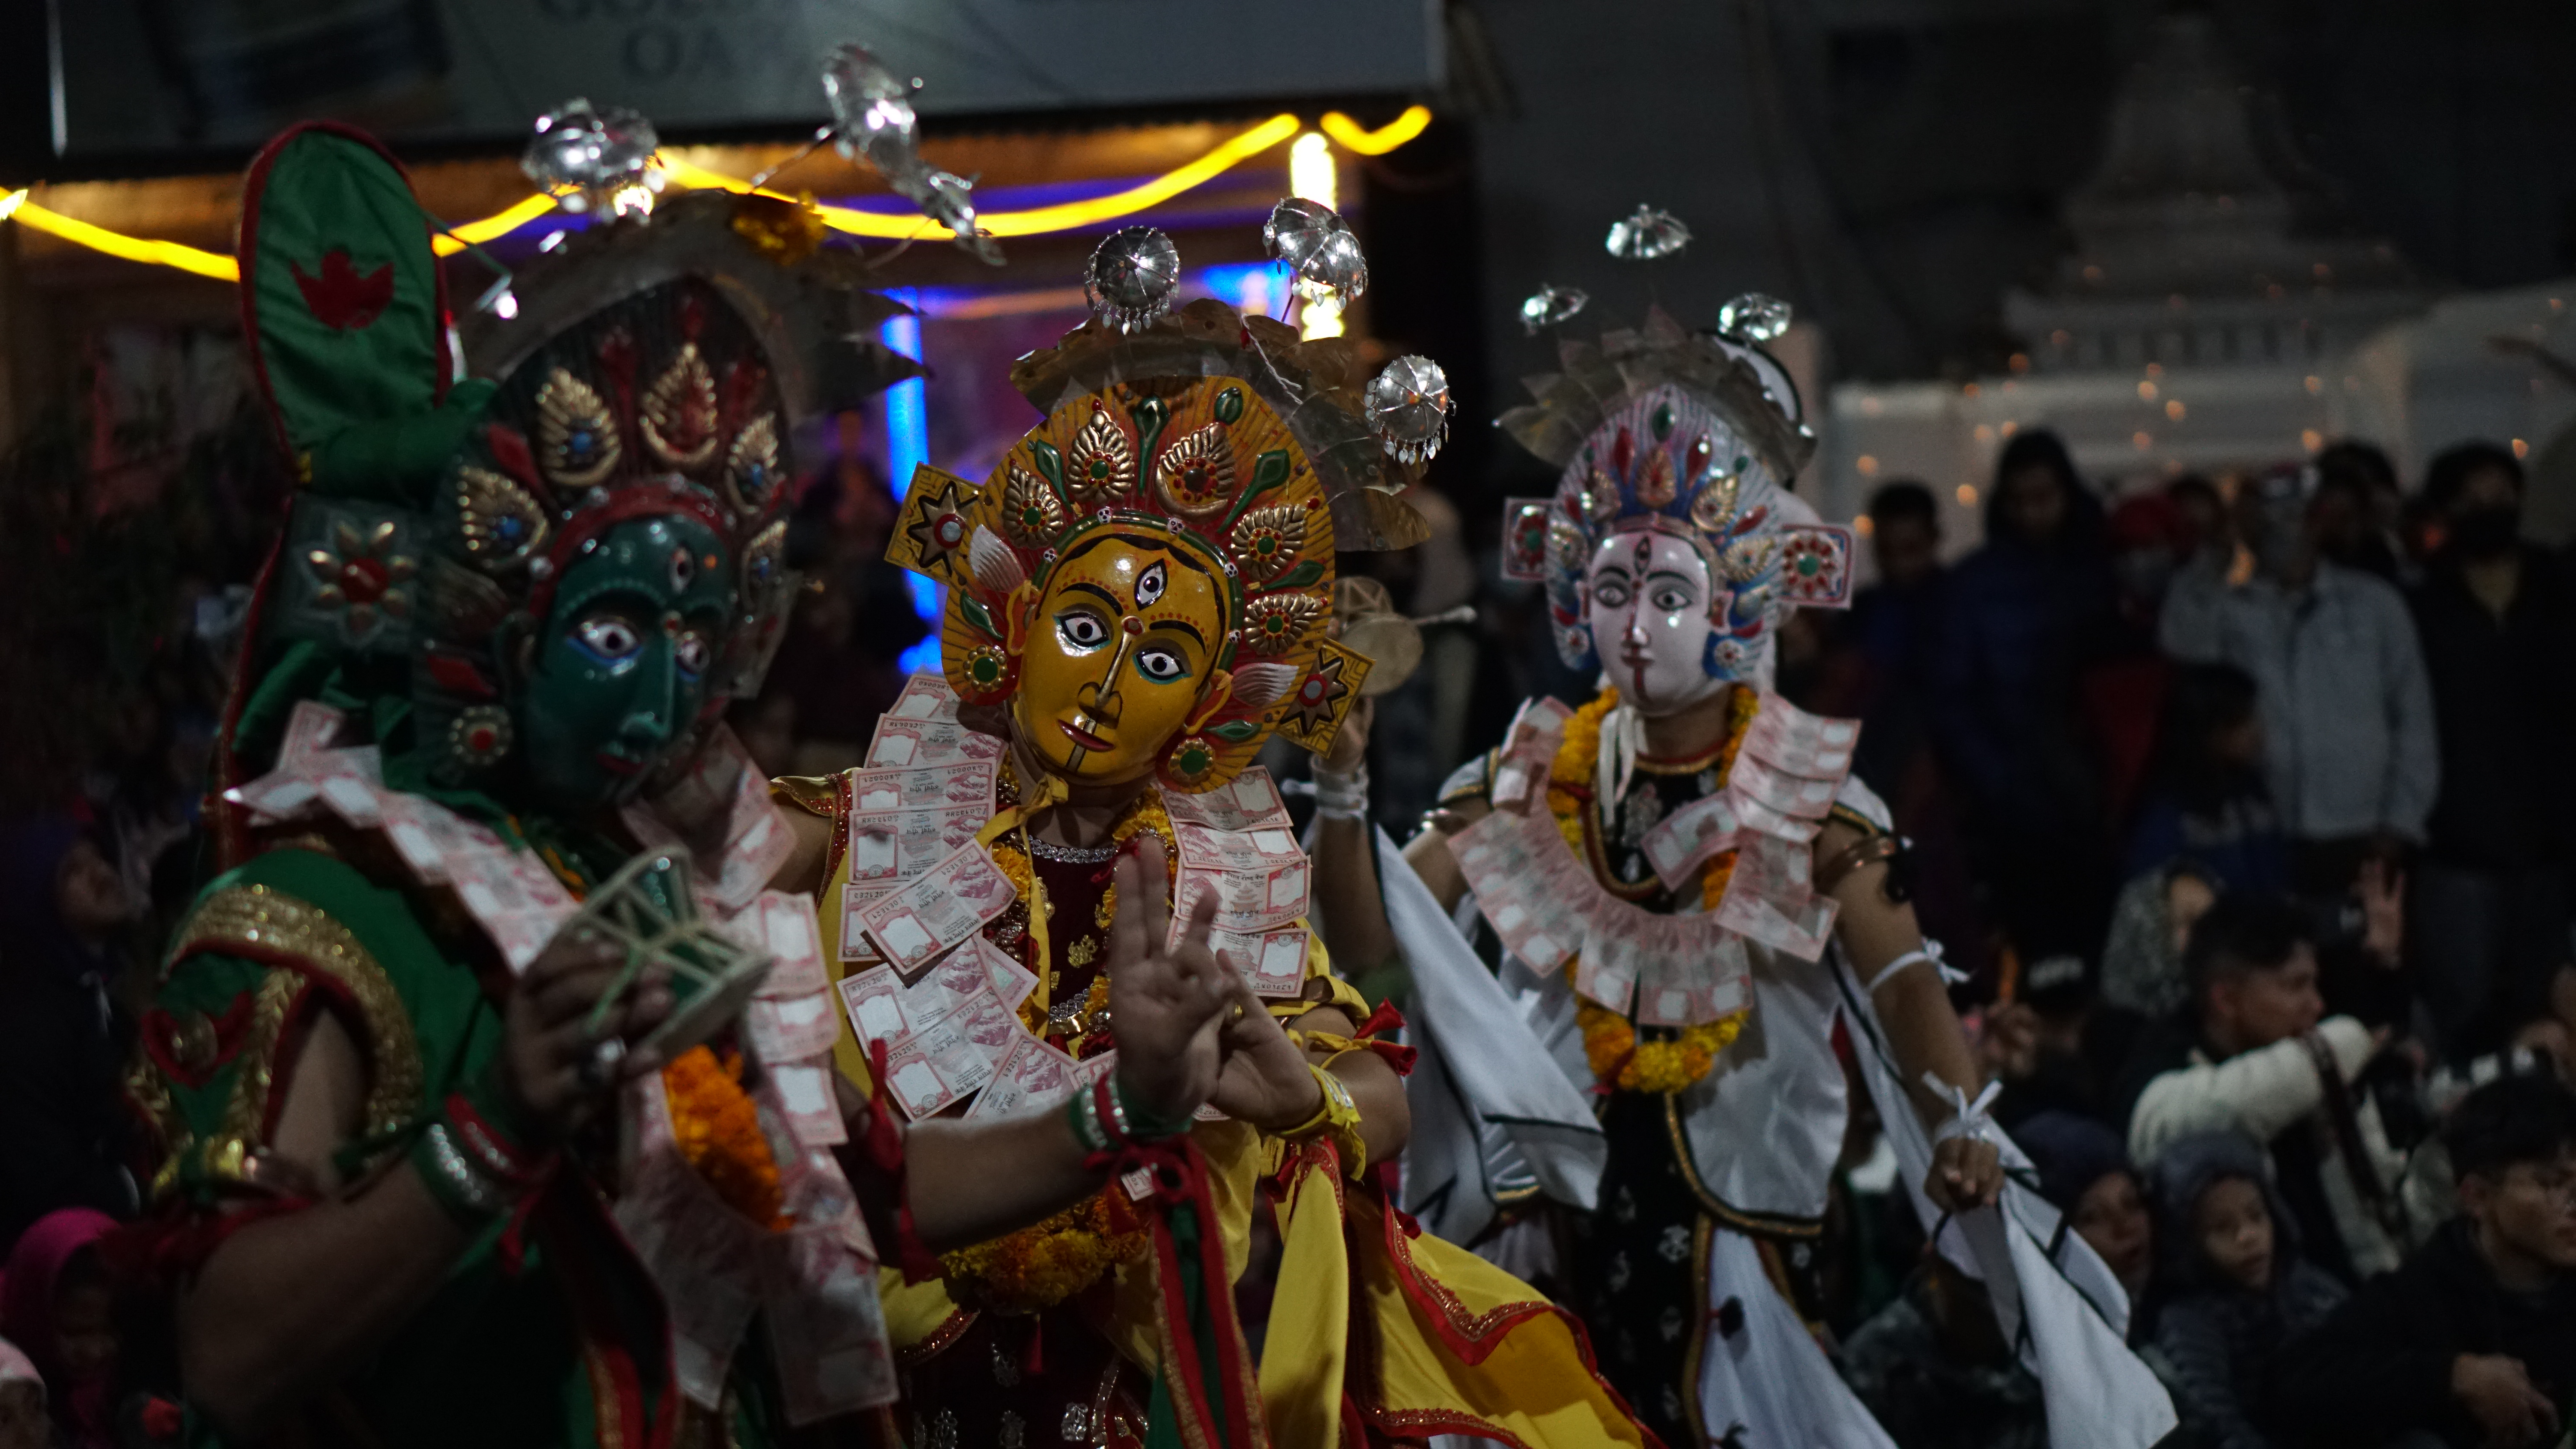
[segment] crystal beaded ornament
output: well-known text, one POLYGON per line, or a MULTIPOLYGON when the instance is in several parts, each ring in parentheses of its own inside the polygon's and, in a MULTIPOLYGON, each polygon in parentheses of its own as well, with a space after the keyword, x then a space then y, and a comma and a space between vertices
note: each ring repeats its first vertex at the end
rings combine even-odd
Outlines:
POLYGON ((1264 227, 1264 241, 1271 255, 1290 268, 1295 290, 1310 302, 1330 299, 1347 304, 1364 293, 1368 280, 1367 265, 1356 238, 1344 220, 1330 208, 1304 198, 1290 197, 1279 202, 1264 227))
POLYGON ((1540 289, 1524 300, 1520 308, 1520 316, 1527 334, 1535 337, 1543 328, 1561 325, 1580 313, 1590 302, 1588 293, 1579 288, 1542 285, 1540 289))
POLYGON ((1718 315, 1718 330, 1723 336, 1750 345, 1757 345, 1775 340, 1789 330, 1793 318, 1790 303, 1763 293, 1745 293, 1724 304, 1718 315))
POLYGON ((920 155, 918 121, 911 99, 920 81, 899 77, 863 45, 845 44, 835 48, 824 64, 821 81, 834 117, 835 144, 845 157, 866 162, 896 191, 951 231, 957 244, 991 265, 1001 265, 1002 255, 990 236, 980 229, 971 200, 972 181, 928 164, 920 155))
POLYGON ((1132 226, 1115 231, 1103 240, 1090 259, 1085 276, 1085 295, 1092 312, 1105 324, 1124 334, 1143 328, 1168 311, 1179 285, 1179 253, 1170 236, 1150 226, 1132 226))
POLYGON ((521 161, 522 171, 541 189, 556 196, 561 209, 575 214, 602 210, 614 215, 647 212, 664 183, 663 173, 649 164, 659 142, 654 126, 638 112, 624 108, 595 109, 587 99, 578 98, 537 118, 521 161))
POLYGON ((1624 260, 1638 261, 1659 259, 1679 252, 1692 240, 1689 228, 1668 211, 1641 204, 1633 214, 1614 223, 1609 231, 1605 245, 1611 255, 1624 260))
POLYGON ((1448 416, 1452 404, 1446 375, 1436 363, 1421 355, 1405 355, 1392 360, 1368 386, 1363 397, 1366 419, 1387 453, 1408 466, 1435 458, 1446 440, 1448 416))

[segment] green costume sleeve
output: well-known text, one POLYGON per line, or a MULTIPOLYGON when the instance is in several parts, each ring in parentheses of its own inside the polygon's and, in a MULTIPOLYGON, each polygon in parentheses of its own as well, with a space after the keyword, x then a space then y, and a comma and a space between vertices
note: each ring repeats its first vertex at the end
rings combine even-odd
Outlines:
POLYGON ((272 1194, 294 1186, 262 1159, 274 1130, 296 1053, 318 1010, 335 1010, 365 1051, 368 1087, 355 1166, 405 1140, 427 1111, 498 1046, 498 1017, 467 966, 448 960, 414 914, 410 900, 333 857, 309 850, 279 850, 263 855, 209 884, 174 937, 131 1081, 138 1106, 161 1139, 152 1199, 209 1209, 242 1192, 272 1194))

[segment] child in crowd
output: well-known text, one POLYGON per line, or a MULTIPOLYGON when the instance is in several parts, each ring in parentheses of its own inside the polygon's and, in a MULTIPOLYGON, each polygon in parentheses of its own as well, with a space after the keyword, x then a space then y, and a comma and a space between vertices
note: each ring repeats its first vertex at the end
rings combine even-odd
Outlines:
POLYGON ((2066 1112, 2050 1111, 2037 1114, 2013 1128, 2015 1138, 2037 1170, 2040 1195, 2067 1215, 2070 1228, 2090 1246, 2138 1305, 2153 1274, 2155 1238, 2141 1183, 2118 1134, 2098 1122, 2066 1112))
MULTIPOLYGON (((2039 1385, 2001 1334, 1987 1290, 1937 1252, 1926 1251, 1898 1297, 1853 1333, 1839 1356, 1846 1378, 1900 1449, 2040 1449, 2049 1442, 2039 1385)), ((2153 1229, 2140 1195, 2139 1182, 2117 1134, 2091 1120, 2063 1111, 2041 1111, 2014 1128, 2015 1138, 2036 1168, 2041 1195, 2067 1214, 2070 1229, 2095 1251, 2133 1296, 2145 1286, 2153 1260, 2153 1229)))
POLYGON ((2177 666, 2167 687, 2151 781, 2132 831, 2125 874, 2131 878, 2186 860, 2227 889, 2276 892, 2289 885, 2287 846, 2262 773, 2266 744, 2253 677, 2226 663, 2196 663, 2177 666))
POLYGON ((6 1340, 0 1338, 0 1449, 48 1449, 51 1438, 43 1379, 25 1353, 6 1340))
POLYGON ((116 1449, 115 1380, 120 1347, 114 1323, 112 1288, 97 1246, 117 1226, 112 1218, 88 1209, 64 1209, 39 1218, 11 1248, 0 1284, 0 1337, 20 1347, 45 1386, 57 1442, 64 1449, 116 1449))
POLYGON ((2281 1348, 2325 1319, 2346 1297, 2341 1283, 2299 1256, 2297 1224, 2273 1188, 2265 1152, 2234 1133, 2209 1133, 2181 1139, 2168 1147, 2155 1166, 2156 1194, 2168 1251, 2155 1339, 2175 1379, 2177 1407, 2186 1428, 2212 1449, 2271 1449, 2274 1442, 2257 1420, 2281 1348))
POLYGON ((2493 1081, 2464 1098, 2441 1131, 2458 1185, 2459 1214, 2394 1272, 2375 1279, 2282 1361, 2273 1414, 2292 1443, 2324 1445, 2445 1444, 2460 1449, 2517 1449, 2563 1443, 2576 1386, 2576 1095, 2550 1075, 2525 1075, 2493 1081))

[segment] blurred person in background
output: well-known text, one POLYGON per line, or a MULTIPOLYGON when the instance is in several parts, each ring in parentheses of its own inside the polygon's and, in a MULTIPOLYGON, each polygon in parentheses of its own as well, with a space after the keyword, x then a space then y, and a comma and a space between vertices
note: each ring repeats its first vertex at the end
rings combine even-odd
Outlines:
POLYGON ((2161 492, 2126 497, 2111 513, 2108 530, 2111 569, 2115 584, 2114 610, 2101 652, 2086 671, 2080 684, 2089 733, 2099 751, 2105 819, 2115 825, 2128 819, 2157 742, 2155 726, 2166 693, 2171 666, 2155 641, 2158 617, 2174 577, 2188 559, 2187 528, 2177 507, 2161 492))
POLYGON ((1941 539, 1936 502, 1930 490, 1919 482, 1899 481, 1877 489, 1868 504, 1869 542, 1876 568, 1876 582, 1856 592, 1841 629, 1858 661, 1859 675, 1847 697, 1835 698, 1831 712, 1863 720, 1855 768, 1891 785, 1891 798, 1904 794, 1900 782, 1927 759, 1936 694, 1932 673, 1939 633, 1943 569, 1939 557, 1941 539))
POLYGON ((1898 1449, 2043 1449, 2049 1442, 2041 1387, 2000 1332, 1987 1288, 1938 1253, 1927 1253, 1896 1300, 1855 1331, 1839 1357, 1846 1380, 1898 1449))
MULTIPOLYGON (((1987 1289, 1937 1252, 1926 1252, 1897 1297, 1851 1334, 1839 1358, 1847 1379, 1900 1449, 2036 1449, 2050 1443, 2040 1387, 2001 1333, 1987 1289)), ((2052 1110, 2027 1119, 2011 1129, 2037 1171, 2040 1195, 2064 1214, 2068 1228, 2096 1252, 2134 1300, 2146 1290, 2154 1259, 2154 1231, 2138 1179, 2114 1132, 2087 1118, 2052 1110)), ((2142 1320, 2133 1316, 2131 1339, 2140 1339, 2142 1320)))
POLYGON ((119 1336, 115 1325, 114 1294, 100 1246, 117 1227, 114 1219, 86 1208, 66 1208, 39 1219, 17 1238, 0 1273, 0 1338, 21 1348, 44 1380, 57 1443, 64 1449, 114 1449, 119 1336))
MULTIPOLYGON (((2038 1173, 2040 1195, 2067 1216, 2070 1228, 2092 1247, 2130 1295, 2133 1305, 2143 1305, 2155 1268, 2156 1229, 2146 1201, 2144 1184, 2117 1133, 2095 1119, 2064 1112, 2043 1112, 2020 1123, 2012 1131, 2038 1173)), ((2131 1341, 2146 1338, 2144 1318, 2132 1316, 2131 1341)))
POLYGON ((878 718, 900 693, 905 677, 899 658, 930 631, 916 615, 904 572, 882 558, 893 502, 871 468, 855 454, 856 436, 844 430, 841 457, 798 497, 790 523, 789 561, 807 580, 768 677, 763 698, 747 714, 765 767, 779 754, 780 735, 787 737, 785 774, 824 775, 859 763, 878 718))
POLYGON ((2403 1449, 2516 1449, 2562 1442, 2576 1390, 2576 1094, 2549 1076, 2508 1076, 2474 1090, 2454 1110, 2441 1135, 2458 1183, 2459 1213, 2397 1271, 2371 1281, 2318 1329, 2283 1355, 2272 1417, 2288 1442, 2317 1445, 2388 1445, 2403 1449))
POLYGON ((2182 959, 2192 927, 2217 899, 2218 887, 2209 873, 2188 861, 2179 859, 2133 876, 2118 897, 2103 955, 2101 993, 2104 1008, 2149 1022, 2182 1012, 2189 1003, 2189 987, 2182 959))
POLYGON ((2474 442, 2440 454, 2428 470, 2424 501, 2441 522, 2443 541, 2413 599, 2440 748, 2440 787, 2426 825, 2427 845, 2414 876, 2415 942, 2423 992, 2449 1054, 2460 1058, 2493 1049, 2510 1026, 2545 1007, 2553 977, 2569 952, 2569 870, 2576 857, 2576 660, 2576 584, 2559 558, 2520 537, 2523 468, 2507 449, 2474 442))
POLYGON ((0 1338, 0 1449, 47 1449, 52 1441, 46 1386, 30 1357, 4 1338, 0 1338))
POLYGON ((2348 1015, 2326 1018, 2307 911, 2287 897, 2239 892, 2222 896, 2194 925, 2185 956, 2191 1008, 2142 1032, 2124 1074, 2128 1144, 2134 1158, 2152 1172, 2167 1147, 2198 1133, 2233 1130, 2267 1146, 2277 1181, 2315 1261, 2348 1283, 2396 1265, 2411 1236, 2406 1159, 2391 1148, 2377 1102, 2356 1085, 2387 1039, 2348 1015))
POLYGON ((2233 524, 2228 520, 2226 499, 2216 484, 2200 474, 2183 474, 2166 485, 2164 495, 2177 510, 2180 547, 2186 568, 2212 559, 2222 573, 2234 547, 2233 524))
POLYGON ((2317 1326, 2348 1297, 2343 1284, 2301 1256, 2297 1223, 2270 1180, 2270 1164, 2261 1148, 2236 1132, 2219 1132, 2186 1138, 2169 1146, 2155 1168, 2155 1198, 2163 1249, 2155 1341, 2172 1373, 2185 1430, 2211 1449, 2270 1449, 2277 1442, 2261 1419, 2278 1357, 2287 1343, 2317 1326))
POLYGON ((2184 664, 2175 668, 2157 727, 2157 750, 2148 788, 2129 833, 2125 874, 2131 878, 2184 863, 2227 889, 2278 892, 2290 885, 2287 846, 2264 779, 2265 735, 2255 678, 2233 664, 2184 664))
POLYGON ((2242 490, 2236 514, 2257 561, 2253 576, 2237 584, 2198 570, 2179 578, 2164 607, 2159 636, 2177 660, 2233 664, 2255 680, 2271 799, 2289 843, 2292 887, 2324 909, 2340 910, 2353 901, 2365 860, 2395 861, 2420 838, 2435 795, 2438 769, 2430 696, 2416 634, 2402 596, 2385 581, 2323 558, 2318 541, 2314 469, 2281 468, 2267 473, 2242 490))
POLYGON ((2370 573, 2400 588, 2416 583, 2416 570, 2400 539, 2404 495, 2393 464, 2384 451, 2369 443, 2346 439, 2326 447, 2313 460, 2319 479, 2315 503, 2319 547, 2324 557, 2344 567, 2370 573))
POLYGON ((1951 574, 1936 670, 1939 710, 1935 720, 1947 764, 1970 808, 1970 842, 2000 922, 2021 960, 2096 949, 2107 911, 2109 886, 2099 777, 2082 719, 2077 684, 2111 621, 2114 590, 2102 539, 2102 511, 2055 434, 2035 429, 2017 434, 2001 455, 1988 511, 1986 543, 1951 574))
POLYGON ((1854 770, 1881 784, 1898 831, 1913 842, 1914 904, 1928 934, 1949 944, 1951 965, 1975 975, 1983 968, 1985 929, 1978 916, 1957 799, 1935 747, 1939 694, 1937 673, 1948 572, 1939 559, 1942 540, 1937 501, 1927 485, 1903 479, 1875 491, 1866 516, 1876 582, 1857 591, 1847 614, 1838 619, 1822 611, 1801 611, 1782 626, 1783 694, 1795 626, 1819 622, 1830 635, 1816 688, 1801 707, 1863 721, 1854 770))
POLYGON ((2046 956, 2021 968, 2012 984, 2012 996, 1984 1007, 1976 1033, 1981 1056, 1993 1079, 2003 1084, 1992 1113, 1998 1123, 2017 1133, 2021 1121, 2053 1111, 2106 1120, 2116 1109, 2116 1071, 2134 1042, 2140 1019, 2132 1014, 2105 1008, 2086 959, 2069 954, 2046 956))
POLYGON ((97 834, 64 816, 20 821, 0 833, 0 938, 9 944, 0 958, 0 1163, 0 1244, 13 1240, 44 1214, 72 1206, 129 1215, 136 1207, 134 1186, 122 1165, 128 1137, 118 1103, 118 1079, 130 1031, 111 1001, 138 912, 97 834))

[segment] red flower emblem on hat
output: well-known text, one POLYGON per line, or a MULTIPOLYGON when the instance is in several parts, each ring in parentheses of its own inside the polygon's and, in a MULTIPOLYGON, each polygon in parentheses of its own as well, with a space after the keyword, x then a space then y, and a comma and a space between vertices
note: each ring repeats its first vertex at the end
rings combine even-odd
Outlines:
POLYGON ((389 262, 361 275, 345 250, 335 249, 322 256, 319 277, 308 275, 299 264, 290 260, 290 270, 307 305, 316 319, 334 330, 358 330, 372 325, 391 302, 394 290, 393 268, 389 262))

